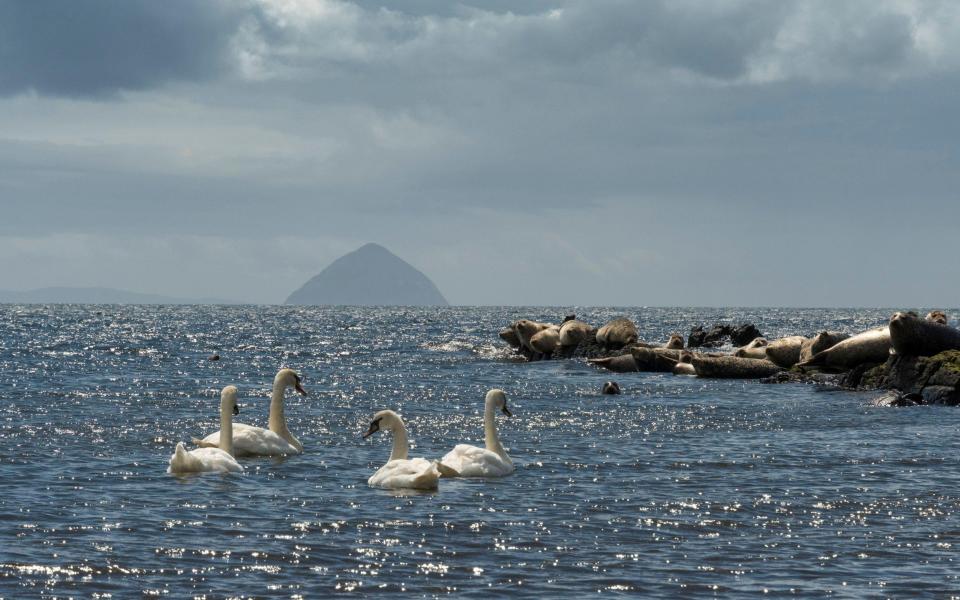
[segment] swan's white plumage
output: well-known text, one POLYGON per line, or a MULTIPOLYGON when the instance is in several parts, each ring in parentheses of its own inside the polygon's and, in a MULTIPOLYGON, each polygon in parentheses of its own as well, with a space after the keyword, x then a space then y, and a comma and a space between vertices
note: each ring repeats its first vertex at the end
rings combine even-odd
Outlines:
POLYGON ((482 448, 466 444, 459 444, 442 458, 443 464, 459 472, 460 477, 498 477, 507 475, 513 472, 515 468, 512 461, 500 442, 495 423, 495 413, 498 408, 505 413, 510 414, 506 407, 506 395, 500 390, 495 389, 488 392, 485 399, 484 413, 485 447, 482 448))
POLYGON ((442 463, 459 472, 460 477, 498 477, 510 474, 514 471, 514 466, 509 457, 502 457, 490 450, 466 444, 459 444, 442 458, 442 463))
MULTIPOLYGON (((300 394, 307 394, 300 385, 299 378, 292 369, 282 369, 276 375, 271 396, 270 417, 267 429, 240 423, 233 424, 233 434, 234 454, 241 457, 256 456, 273 456, 301 454, 304 448, 287 428, 284 412, 284 393, 287 388, 294 387, 300 394)), ((219 446, 220 430, 194 442, 203 447, 215 447, 219 446)))
MULTIPOLYGON (((368 485, 376 487, 395 489, 410 489, 431 490, 437 488, 440 477, 440 469, 435 461, 431 461, 421 458, 408 459, 409 446, 405 427, 401 417, 391 410, 384 410, 376 413, 365 438, 381 430, 393 432, 393 446, 389 460, 368 479, 368 485)), ((449 473, 449 468, 443 469, 449 473)))
POLYGON ((440 473, 435 462, 420 458, 413 459, 400 459, 390 460, 371 476, 368 480, 368 485, 376 487, 395 489, 437 489, 440 473))
MULTIPOLYGON (((239 423, 235 423, 233 433, 234 452, 238 456, 270 456, 298 454, 302 452, 271 430, 239 423)), ((219 446, 220 430, 204 437, 201 445, 206 448, 219 446)))
POLYGON ((243 468, 235 459, 232 453, 232 415, 237 412, 236 399, 238 389, 234 386, 226 386, 221 393, 220 411, 221 421, 221 430, 227 433, 223 444, 218 447, 208 447, 198 448, 188 452, 182 442, 178 443, 174 453, 169 460, 168 473, 175 474, 213 472, 242 472, 243 468))
POLYGON ((179 442, 174 453, 171 457, 168 469, 168 473, 176 474, 181 473, 224 472, 242 472, 243 468, 230 454, 219 448, 198 448, 188 452, 185 448, 183 442, 179 442))

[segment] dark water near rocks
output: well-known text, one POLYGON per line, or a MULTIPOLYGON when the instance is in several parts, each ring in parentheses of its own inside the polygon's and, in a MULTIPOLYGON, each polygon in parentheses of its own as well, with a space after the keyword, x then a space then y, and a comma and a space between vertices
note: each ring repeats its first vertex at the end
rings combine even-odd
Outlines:
MULTIPOLYGON (((228 596, 315 597, 340 592, 404 591, 418 595, 530 595, 641 594, 648 597, 705 596, 943 597, 960 590, 957 550, 960 540, 960 411, 949 407, 877 408, 866 404, 872 395, 828 390, 806 385, 702 380, 659 374, 616 374, 625 394, 612 398, 599 395, 602 382, 613 377, 578 360, 522 364, 505 359, 495 331, 518 316, 559 320, 565 310, 476 308, 424 309, 347 309, 268 307, 0 306, 0 597, 228 596), (491 386, 506 389, 514 418, 499 420, 502 436, 519 469, 504 480, 443 480, 438 492, 405 495, 366 487, 366 479, 390 454, 388 438, 359 439, 373 411, 390 407, 405 415, 414 445, 411 456, 438 457, 461 441, 482 444, 482 397, 491 386), (311 396, 288 398, 289 426, 307 447, 304 456, 244 461, 246 474, 175 478, 164 473, 175 442, 218 429, 219 388, 229 383, 240 386, 241 421, 265 426, 270 383, 281 364, 301 371, 311 396)), ((590 309, 577 312, 593 324, 622 313, 637 320, 647 340, 724 319, 754 321, 767 336, 834 328, 858 331, 884 321, 891 311, 752 309, 590 309)))

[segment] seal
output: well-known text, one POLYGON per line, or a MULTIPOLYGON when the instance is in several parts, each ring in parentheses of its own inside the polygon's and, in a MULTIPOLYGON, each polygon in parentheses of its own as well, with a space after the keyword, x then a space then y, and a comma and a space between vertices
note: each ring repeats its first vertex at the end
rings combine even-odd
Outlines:
POLYGON ((921 319, 912 313, 898 312, 890 317, 889 328, 892 346, 896 354, 906 356, 932 356, 944 351, 960 349, 960 330, 931 320, 921 319))
POLYGON ((522 347, 533 353, 537 352, 530 344, 531 338, 538 333, 552 326, 551 324, 538 322, 526 319, 520 319, 513 324, 513 328, 522 347))
POLYGON ((575 319, 571 319, 563 322, 559 329, 559 345, 566 347, 574 347, 590 339, 590 335, 593 330, 589 324, 575 319))
POLYGON ((621 393, 620 387, 617 382, 609 381, 604 383, 601 390, 603 394, 608 395, 616 395, 621 393))
POLYGON ((891 344, 890 328, 886 325, 851 336, 827 349, 815 354, 809 359, 796 364, 801 368, 812 367, 818 367, 824 370, 845 371, 862 364, 879 364, 885 362, 890 354, 891 344))
POLYGON ((521 341, 514 328, 515 324, 514 324, 501 330, 498 335, 504 341, 514 349, 519 349, 521 346, 521 341))
POLYGON ((808 339, 802 336, 788 336, 769 343, 766 348, 766 358, 778 366, 785 368, 789 368, 799 362, 802 345, 808 339))
POLYGON ((692 353, 688 351, 684 351, 680 353, 679 358, 672 371, 676 375, 697 375, 696 371, 692 363, 692 353))
POLYGON ((588 359, 588 363, 602 367, 615 372, 635 372, 640 370, 632 354, 628 353, 618 356, 594 359, 588 359))
POLYGON ((618 349, 633 343, 637 342, 638 338, 636 327, 634 323, 628 319, 624 318, 619 318, 607 323, 598 330, 596 334, 596 341, 602 347, 607 348, 618 349))
POLYGON ((924 404, 924 400, 922 395, 917 393, 905 393, 895 390, 891 391, 871 401, 870 404, 874 406, 889 407, 901 407, 914 406, 924 404))
POLYGON ((756 337, 749 343, 739 348, 734 352, 734 356, 745 358, 766 359, 766 349, 768 342, 766 338, 760 337, 756 337))
POLYGON ((838 332, 822 331, 804 342, 801 349, 799 362, 803 362, 808 360, 818 353, 829 348, 850 337, 848 333, 838 332))
POLYGON ((691 362, 698 376, 705 378, 754 378, 758 379, 770 376, 781 371, 782 368, 768 360, 736 357, 731 356, 719 357, 691 354, 691 362))
POLYGON ((926 315, 925 319, 931 321, 944 325, 948 325, 948 318, 945 312, 940 310, 933 310, 926 315))
POLYGON ((529 344, 534 351, 544 355, 544 357, 549 359, 555 351, 559 348, 560 342, 559 328, 555 326, 551 326, 533 335, 530 339, 529 344))
POLYGON ((670 335, 670 337, 666 344, 662 347, 665 349, 684 349, 684 338, 680 335, 675 333, 670 335))
POLYGON ((647 372, 662 372, 667 373, 672 372, 672 369, 679 359, 682 350, 675 349, 651 348, 640 346, 632 346, 630 350, 637 368, 637 370, 647 372))

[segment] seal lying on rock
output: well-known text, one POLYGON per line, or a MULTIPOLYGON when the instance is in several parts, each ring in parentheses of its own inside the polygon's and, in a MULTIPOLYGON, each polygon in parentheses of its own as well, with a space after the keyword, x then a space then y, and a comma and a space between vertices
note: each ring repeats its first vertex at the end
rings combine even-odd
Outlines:
POLYGON ((508 327, 503 329, 499 332, 499 337, 514 349, 517 349, 521 347, 521 342, 514 328, 514 324, 508 327))
POLYGON ((928 313, 925 318, 926 320, 935 322, 944 325, 948 325, 948 318, 945 312, 940 310, 935 310, 928 313))
POLYGON ((803 362, 808 360, 818 353, 829 348, 850 337, 848 333, 823 331, 808 339, 803 343, 800 354, 799 362, 803 362))
POLYGON ((891 343, 896 354, 904 356, 932 356, 944 351, 960 349, 960 330, 931 320, 921 319, 913 313, 897 312, 890 318, 889 327, 891 343))
POLYGON ((681 335, 672 333, 668 341, 663 347, 665 349, 684 349, 684 339, 681 335))
POLYGON ((559 348, 560 340, 559 327, 551 326, 535 334, 530 338, 529 345, 534 351, 544 355, 546 358, 550 358, 555 351, 559 348))
POLYGON ((734 353, 735 357, 762 359, 766 359, 766 349, 768 342, 766 338, 758 337, 753 339, 750 343, 737 349, 734 353))
POLYGON ((778 366, 785 368, 789 368, 799 362, 802 345, 808 340, 802 336, 788 336, 769 343, 766 348, 766 358, 778 366))
POLYGON ((633 346, 630 350, 638 370, 646 372, 672 372, 673 368, 678 360, 682 351, 677 349, 651 348, 637 346, 633 346))
POLYGON ((628 353, 618 356, 594 359, 588 359, 588 363, 602 367, 615 372, 635 372, 640 370, 632 355, 628 353))
POLYGON ((673 374, 678 375, 697 375, 696 371, 692 363, 692 353, 688 351, 681 352, 678 360, 672 370, 673 374))
POLYGON ((624 318, 618 318, 606 324, 599 329, 596 334, 596 341, 601 347, 617 349, 637 342, 638 338, 636 327, 634 323, 628 319, 624 318))
POLYGON ((537 351, 531 346, 530 342, 534 335, 544 330, 554 326, 547 323, 542 323, 526 319, 522 319, 517 321, 513 324, 513 328, 522 347, 533 353, 537 351))
POLYGON ((691 354, 691 362, 698 376, 705 378, 758 378, 768 377, 782 370, 779 366, 767 360, 754 359, 728 356, 720 357, 711 357, 703 355, 691 354))
POLYGON ((561 346, 568 347, 573 347, 577 346, 582 342, 589 339, 592 327, 586 323, 575 319, 571 319, 563 322, 559 329, 559 342, 561 346))
POLYGON ((839 371, 845 371, 862 364, 879 364, 885 362, 890 354, 891 344, 890 330, 888 326, 882 326, 861 333, 848 338, 827 349, 813 355, 810 359, 797 363, 798 367, 819 367, 823 369, 839 371))

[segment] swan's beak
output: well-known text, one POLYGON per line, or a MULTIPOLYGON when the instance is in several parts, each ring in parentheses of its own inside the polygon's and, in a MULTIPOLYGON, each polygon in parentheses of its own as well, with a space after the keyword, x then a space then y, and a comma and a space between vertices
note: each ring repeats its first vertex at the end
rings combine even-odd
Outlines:
POLYGON ((380 428, 379 423, 379 418, 371 423, 369 428, 367 432, 361 436, 365 439, 370 436, 377 432, 380 428))
POLYGON ((505 404, 504 404, 501 410, 505 415, 513 417, 512 416, 512 414, 505 404))
POLYGON ((296 392, 304 396, 308 395, 307 391, 302 387, 299 381, 298 380, 295 384, 295 388, 296 392))
POLYGON ((240 413, 238 405, 234 404, 233 409, 233 415, 235 416, 240 414, 240 413))

